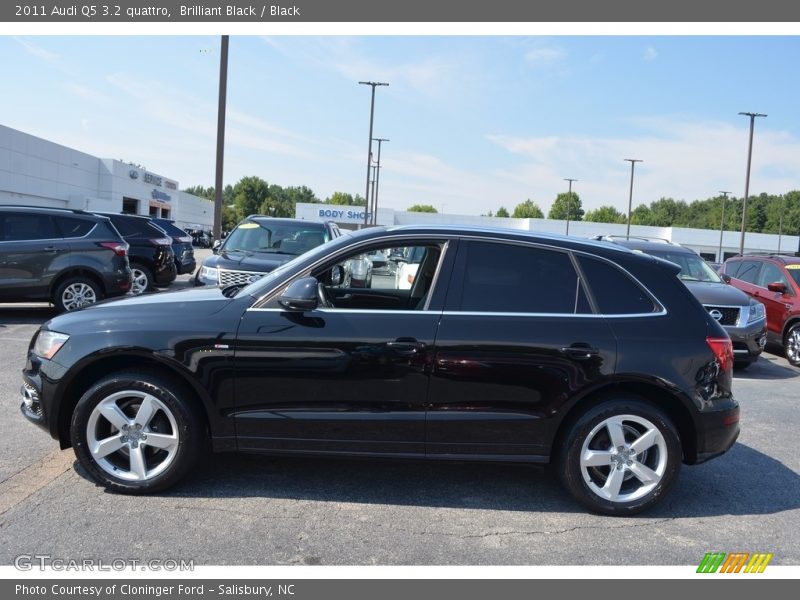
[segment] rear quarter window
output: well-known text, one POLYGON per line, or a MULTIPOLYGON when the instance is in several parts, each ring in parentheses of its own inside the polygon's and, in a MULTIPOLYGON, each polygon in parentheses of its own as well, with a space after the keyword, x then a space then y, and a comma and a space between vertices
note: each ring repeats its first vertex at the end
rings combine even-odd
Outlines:
POLYGON ((656 306, 649 294, 636 282, 619 268, 607 262, 597 259, 581 256, 578 261, 600 312, 604 314, 646 314, 655 312, 656 306))
POLYGON ((54 217, 58 228, 64 238, 80 238, 86 235, 95 227, 96 223, 91 220, 72 217, 60 216, 54 217))

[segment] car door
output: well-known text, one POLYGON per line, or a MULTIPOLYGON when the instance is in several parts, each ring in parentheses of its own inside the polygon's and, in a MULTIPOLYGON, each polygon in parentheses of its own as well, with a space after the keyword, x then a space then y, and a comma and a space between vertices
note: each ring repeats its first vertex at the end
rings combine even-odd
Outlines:
POLYGON ((579 390, 614 372, 616 356, 616 340, 606 320, 593 312, 569 252, 530 244, 495 241, 462 240, 437 337, 427 416, 426 451, 429 456, 455 456, 511 457, 545 461, 555 432, 555 414, 579 390))
POLYGON ((54 277, 69 261, 69 247, 66 241, 60 237, 50 215, 33 212, 9 212, 0 213, 2 238, 0 244, 0 297, 10 300, 45 299, 49 297, 50 286, 54 277))
POLYGON ((766 309, 768 330, 774 335, 781 336, 783 325, 787 320, 788 316, 792 309, 795 293, 791 284, 786 276, 778 266, 771 262, 764 261, 760 271, 754 293, 755 297, 764 304, 766 309), (769 291, 768 285, 772 283, 783 283, 786 289, 785 293, 769 291))
POLYGON ((432 250, 428 277, 416 290, 395 290, 393 274, 374 275, 372 289, 348 289, 343 286, 343 266, 354 257, 380 248, 364 247, 326 259, 292 279, 310 275, 319 278, 332 305, 302 312, 285 310, 276 300, 289 281, 244 314, 236 341, 236 427, 239 448, 274 451, 350 452, 354 453, 424 455, 425 415, 430 363, 444 298, 444 283, 449 275, 454 248, 446 239, 409 240, 408 244, 427 244, 432 250))

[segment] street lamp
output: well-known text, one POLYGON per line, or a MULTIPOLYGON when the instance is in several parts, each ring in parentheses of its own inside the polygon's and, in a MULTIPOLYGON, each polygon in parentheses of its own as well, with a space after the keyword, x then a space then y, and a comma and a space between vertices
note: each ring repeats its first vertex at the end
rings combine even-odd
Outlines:
POLYGON ((374 138, 373 141, 378 141, 378 149, 376 166, 375 187, 374 185, 372 208, 372 223, 373 225, 377 224, 377 206, 379 190, 379 183, 381 152, 381 146, 382 142, 387 142, 391 140, 384 138, 374 138))
POLYGON ((370 116, 369 133, 368 156, 367 164, 366 181, 365 200, 366 200, 364 224, 365 226, 369 225, 370 187, 370 174, 372 158, 372 139, 374 111, 375 91, 376 86, 388 86, 388 83, 359 81, 358 84, 365 85, 370 85, 372 89, 371 92, 371 101, 370 116))
POLYGON ((631 174, 630 181, 629 202, 628 213, 627 226, 626 237, 630 237, 630 231, 632 208, 632 200, 633 184, 635 163, 644 161, 640 159, 623 159, 631 163, 631 174))
POLYGON ((572 194, 571 190, 573 182, 578 181, 577 179, 565 178, 564 180, 569 182, 569 188, 567 202, 567 209, 566 230, 565 235, 569 236, 569 226, 571 210, 571 194, 572 194))
POLYGON ((221 239, 223 190, 223 172, 226 104, 229 36, 224 34, 221 38, 221 48, 219 78, 218 111, 217 130, 216 159, 215 188, 214 216, 212 229, 215 239, 221 239))
POLYGON ((744 255, 744 249, 745 233, 747 222, 747 203, 749 192, 749 186, 751 166, 752 148, 755 117, 766 117, 766 114, 750 112, 739 112, 738 115, 748 116, 750 120, 749 141, 745 188, 745 192, 743 200, 740 246, 739 251, 740 255, 744 255))
POLYGON ((727 195, 732 192, 726 191, 719 191, 719 193, 723 195, 722 204, 721 222, 720 231, 720 236, 718 256, 718 262, 724 262, 722 248, 723 239, 724 221, 724 214, 727 195))

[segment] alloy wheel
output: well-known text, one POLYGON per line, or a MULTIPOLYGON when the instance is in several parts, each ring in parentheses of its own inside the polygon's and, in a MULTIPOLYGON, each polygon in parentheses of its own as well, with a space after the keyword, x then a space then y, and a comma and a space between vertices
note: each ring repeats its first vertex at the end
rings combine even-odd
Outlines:
POLYGON ((95 290, 88 284, 80 282, 76 282, 67 286, 63 291, 61 295, 61 302, 65 310, 70 311, 93 304, 97 301, 97 296, 95 290))
POLYGON ((598 497, 611 502, 628 502, 640 499, 659 485, 666 471, 668 459, 667 445, 663 435, 651 421, 637 415, 624 414, 607 418, 595 426, 585 438, 580 455, 580 472, 587 486, 598 497))
POLYGON ((800 327, 795 326, 789 333, 786 340, 785 349, 786 357, 792 364, 796 364, 800 363, 800 327))
POLYGON ((140 390, 124 390, 112 394, 101 400, 91 412, 86 428, 86 437, 89 453, 98 466, 110 475, 123 480, 140 482, 152 479, 165 471, 175 459, 180 441, 179 431, 175 417, 165 403, 152 395, 140 390))
POLYGON ((139 295, 145 292, 149 287, 149 279, 148 274, 139 268, 134 267, 132 270, 132 278, 131 293, 134 295, 139 295))

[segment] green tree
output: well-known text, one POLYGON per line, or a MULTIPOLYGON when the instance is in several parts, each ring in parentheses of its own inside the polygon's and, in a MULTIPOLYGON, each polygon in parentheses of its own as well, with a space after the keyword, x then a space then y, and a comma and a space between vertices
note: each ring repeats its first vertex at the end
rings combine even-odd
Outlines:
POLYGON ((434 213, 438 213, 435 207, 431 205, 427 205, 415 204, 407 209, 408 212, 413 212, 434 213))
POLYGON ((621 213, 615 208, 609 205, 605 205, 598 208, 593 211, 589 211, 585 213, 584 220, 588 222, 609 223, 626 223, 627 221, 626 216, 621 213))
POLYGON ((512 216, 515 218, 544 218, 544 214, 537 204, 528 198, 526 201, 519 204, 515 207, 512 216))
MULTIPOLYGON (((644 204, 639 204, 631 213, 631 224, 642 225, 650 225, 654 224, 652 221, 652 216, 650 208, 644 204)), ((624 215, 625 219, 624 223, 627 223, 627 216, 624 215)))
POLYGON ((353 205, 353 197, 351 194, 337 191, 325 200, 325 203, 329 204, 338 205, 353 205))
POLYGON ((576 192, 566 192, 564 193, 559 193, 548 214, 549 219, 569 220, 576 221, 582 220, 584 213, 580 198, 576 192))
POLYGON ((503 206, 501 206, 497 211, 494 216, 497 217, 504 217, 508 218, 510 215, 507 209, 503 206))
POLYGON ((270 187, 268 183, 262 179, 256 176, 245 176, 233 186, 233 203, 240 218, 243 218, 249 215, 262 213, 265 202, 270 198, 270 187))

